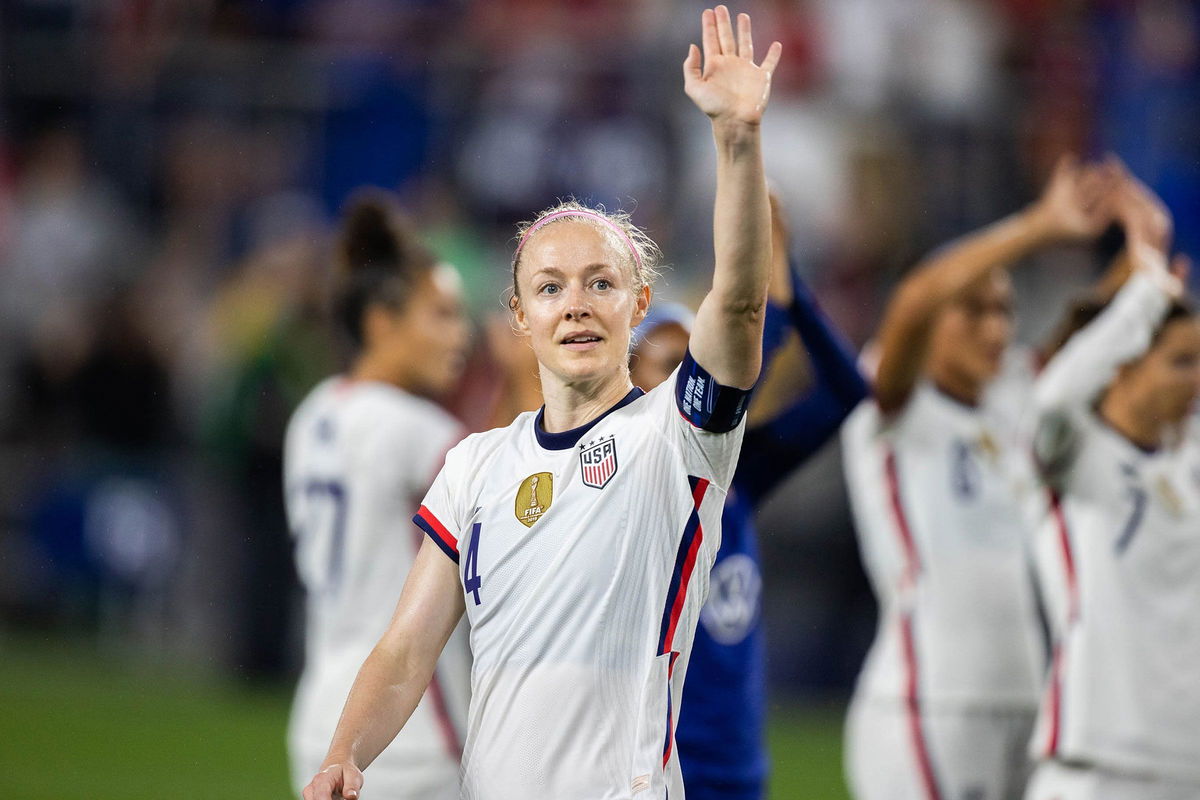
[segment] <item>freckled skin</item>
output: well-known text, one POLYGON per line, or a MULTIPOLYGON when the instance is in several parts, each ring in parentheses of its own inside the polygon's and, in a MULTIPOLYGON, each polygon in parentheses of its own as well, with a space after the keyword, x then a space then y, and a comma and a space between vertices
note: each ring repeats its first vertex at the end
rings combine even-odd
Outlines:
POLYGON ((615 251, 607 237, 589 223, 566 219, 543 227, 526 244, 518 270, 519 301, 515 315, 519 330, 528 335, 540 366, 566 384, 601 381, 624 372, 632 329, 643 319, 649 300, 649 288, 636 292, 630 254, 615 251), (598 342, 570 344, 567 337, 585 331, 596 335, 598 342))

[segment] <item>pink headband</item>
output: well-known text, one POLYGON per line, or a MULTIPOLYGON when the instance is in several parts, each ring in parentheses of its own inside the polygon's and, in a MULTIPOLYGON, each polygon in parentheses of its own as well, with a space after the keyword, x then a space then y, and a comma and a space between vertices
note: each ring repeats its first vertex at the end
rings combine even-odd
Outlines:
POLYGON ((629 248, 631 252, 639 270, 641 270, 643 265, 641 257, 637 248, 626 232, 603 214, 588 209, 566 209, 551 213, 540 219, 529 227, 522 236, 514 252, 513 261, 515 265, 522 249, 531 235, 548 223, 556 219, 571 216, 587 217, 599 220, 619 235, 629 248))

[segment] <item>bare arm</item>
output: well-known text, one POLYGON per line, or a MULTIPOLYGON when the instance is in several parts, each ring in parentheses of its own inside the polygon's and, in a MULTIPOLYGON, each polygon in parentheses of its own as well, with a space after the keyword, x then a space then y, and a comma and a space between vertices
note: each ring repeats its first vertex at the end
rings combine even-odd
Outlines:
POLYGON ((1173 224, 1169 212, 1153 192, 1118 164, 1120 181, 1112 197, 1113 209, 1125 233, 1126 246, 1106 277, 1106 282, 1117 283, 1111 296, 1098 295, 1096 301, 1113 301, 1096 319, 1068 339, 1047 365, 1037 382, 1035 401, 1040 414, 1044 415, 1072 405, 1083 407, 1092 403, 1109 383, 1120 365, 1137 357, 1149 347, 1154 330, 1171 302, 1184 294, 1189 263, 1185 257, 1177 257, 1168 269, 1168 255, 1173 224))
POLYGON ((333 740, 320 772, 304 790, 304 800, 330 800, 341 797, 355 799, 362 784, 362 772, 396 736, 413 712, 431 680, 438 657, 465 610, 456 565, 428 538, 423 544, 406 581, 389 628, 360 668, 338 723, 333 740))
POLYGON ((875 395, 883 413, 892 413, 905 406, 923 369, 934 322, 938 313, 968 287, 996 268, 1007 268, 1022 257, 1052 242, 1096 236, 1106 227, 1111 217, 1105 201, 1114 179, 1110 167, 1082 168, 1073 159, 1061 159, 1041 198, 1026 209, 951 244, 927 258, 900 286, 887 307, 879 336, 880 359, 875 381, 875 395))
POLYGON ((760 123, 769 96, 771 75, 780 58, 781 46, 774 42, 760 66, 754 65, 750 23, 748 15, 739 15, 736 39, 728 9, 723 5, 703 12, 703 69, 700 49, 692 45, 684 65, 685 89, 689 97, 711 118, 717 153, 717 184, 714 218, 715 263, 712 289, 700 304, 689 344, 693 356, 720 384, 745 389, 752 387, 760 371, 763 319, 771 270, 770 212, 762 158, 760 123))

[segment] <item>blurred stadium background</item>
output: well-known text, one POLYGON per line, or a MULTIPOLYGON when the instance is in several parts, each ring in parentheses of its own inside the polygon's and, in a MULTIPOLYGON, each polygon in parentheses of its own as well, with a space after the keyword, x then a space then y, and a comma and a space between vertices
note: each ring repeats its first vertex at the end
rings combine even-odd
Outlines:
MULTIPOLYGON (((0 768, 7 798, 287 797, 282 731, 300 654, 299 603, 282 511, 279 444, 289 411, 318 378, 337 368, 321 317, 328 236, 338 208, 357 185, 396 188, 436 249, 464 273, 477 321, 500 314, 514 222, 566 195, 626 208, 663 246, 672 267, 659 294, 685 301, 696 297, 695 275, 707 270, 711 192, 709 128, 682 95, 679 68, 701 4, 679 0, 0 0, 0 540, 0 768)), ((926 250, 1028 202, 1058 153, 1119 153, 1176 213, 1178 248, 1200 256, 1200 9, 1187 0, 760 0, 733 5, 753 14, 759 43, 780 39, 786 48, 765 129, 769 172, 788 209, 797 259, 827 311, 858 345, 872 333, 890 285, 926 250)), ((762 518, 772 694, 775 797, 841 798, 840 711, 873 630, 873 602, 858 563, 834 446, 780 492, 762 518)), ((1023 339, 1044 333, 1064 299, 1097 272, 1098 254, 1064 249, 1017 273, 1023 339)), ((480 352, 458 410, 473 422, 488 394, 488 357, 480 352)))

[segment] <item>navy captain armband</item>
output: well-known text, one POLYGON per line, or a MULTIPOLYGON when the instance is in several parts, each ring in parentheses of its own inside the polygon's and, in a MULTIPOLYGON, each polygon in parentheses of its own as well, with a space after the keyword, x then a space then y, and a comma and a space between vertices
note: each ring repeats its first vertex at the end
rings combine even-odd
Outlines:
POLYGON ((675 390, 677 407, 684 418, 697 428, 716 433, 724 433, 735 429, 745 415, 752 391, 721 385, 705 369, 695 362, 689 350, 685 355, 677 374, 675 390))

